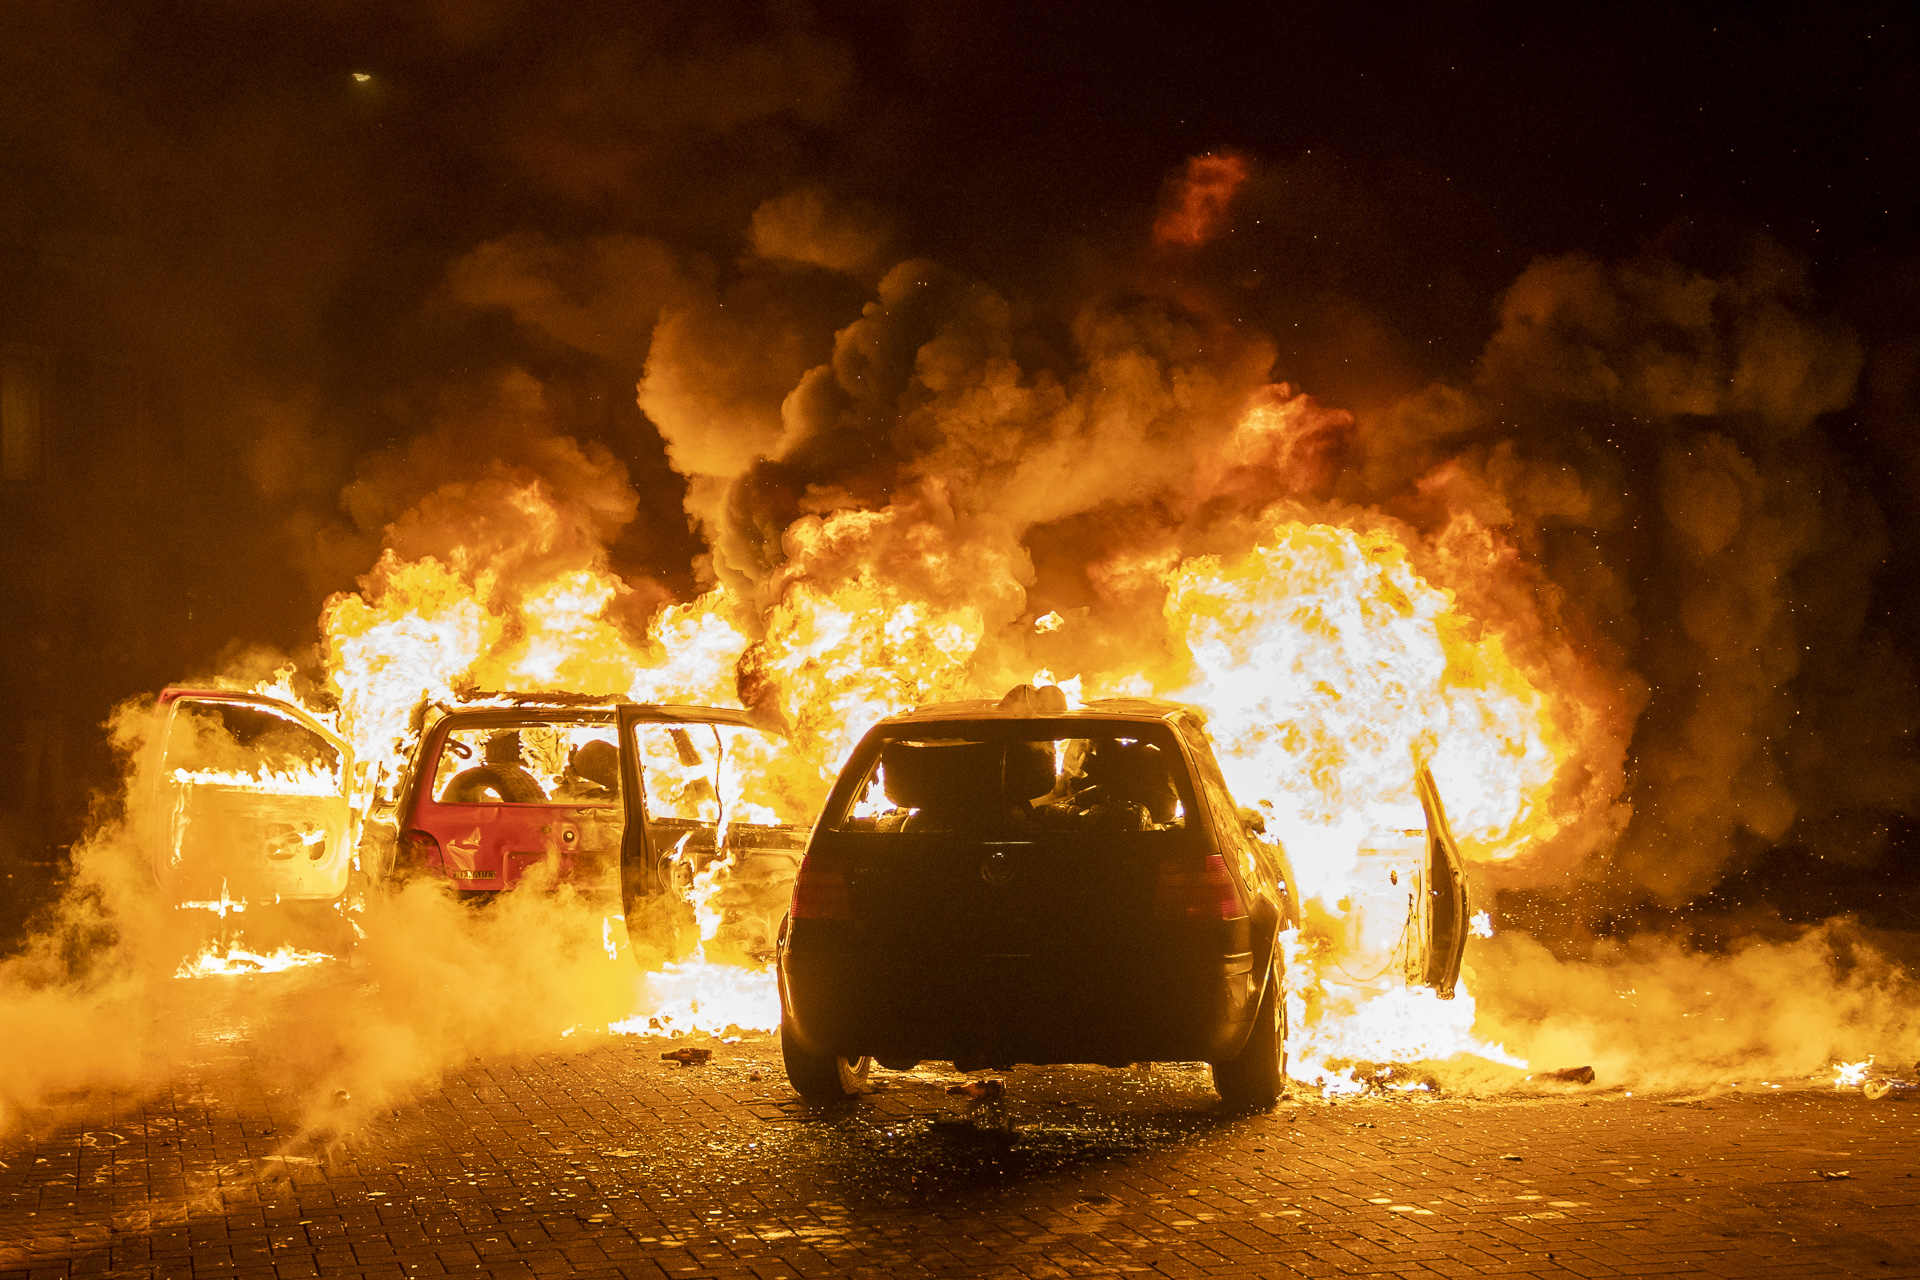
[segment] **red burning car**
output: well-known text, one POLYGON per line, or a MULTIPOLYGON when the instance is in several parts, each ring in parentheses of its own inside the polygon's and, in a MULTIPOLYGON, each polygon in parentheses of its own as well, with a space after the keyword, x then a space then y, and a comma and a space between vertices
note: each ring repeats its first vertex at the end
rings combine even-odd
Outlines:
MULTIPOLYGON (((1223 1100, 1259 1106, 1275 1099, 1285 1077, 1285 959, 1278 935, 1296 919, 1285 861, 1231 797, 1197 711, 1146 699, 1106 699, 1070 712, 1058 690, 1041 689, 991 702, 946 704, 883 720, 861 739, 830 794, 802 864, 778 947, 783 1049, 789 1079, 804 1097, 831 1098, 858 1092, 870 1061, 901 1069, 921 1060, 950 1060, 961 1071, 1015 1064, 1208 1061, 1223 1100)), ((1450 837, 1434 838, 1421 918, 1422 973, 1451 993, 1466 933, 1464 882, 1450 837)))

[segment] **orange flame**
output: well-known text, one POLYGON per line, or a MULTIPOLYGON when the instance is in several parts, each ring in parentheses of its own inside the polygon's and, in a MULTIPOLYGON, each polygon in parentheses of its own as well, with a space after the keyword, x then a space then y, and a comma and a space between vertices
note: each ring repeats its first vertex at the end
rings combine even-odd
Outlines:
MULTIPOLYGON (((1237 798, 1265 812, 1297 875, 1308 937, 1294 940, 1295 1063, 1304 1076, 1343 1088, 1334 1060, 1398 1061, 1466 1052, 1511 1063, 1503 1049, 1474 1039, 1472 997, 1442 1002, 1368 978, 1399 935, 1360 923, 1392 839, 1424 824, 1413 783, 1416 758, 1431 764, 1466 857, 1486 863, 1520 857, 1569 822, 1555 780, 1580 749, 1565 726, 1582 724, 1542 673, 1525 665, 1494 619, 1469 616, 1455 590, 1419 571, 1419 534, 1377 514, 1346 509, 1272 508, 1235 553, 1148 556, 1111 570, 1162 607, 1134 620, 1147 665, 1071 667, 1073 653, 1115 653, 1075 637, 1084 624, 1056 612, 1016 627, 1019 569, 1003 547, 971 541, 903 506, 804 517, 785 532, 786 561, 754 604, 723 587, 658 611, 640 633, 620 619, 631 588, 600 562, 529 562, 506 574, 482 556, 405 560, 388 550, 356 594, 335 597, 325 613, 326 653, 340 729, 364 756, 397 768, 408 750, 409 715, 423 697, 456 700, 464 689, 589 691, 645 701, 740 705, 745 670, 762 683, 755 709, 786 719, 794 749, 737 759, 739 811, 807 822, 852 744, 873 720, 929 701, 1000 694, 1009 684, 1061 673, 1075 700, 1122 694, 1170 697, 1202 706, 1237 798)), ((1325 474, 1344 418, 1280 387, 1257 400, 1200 475, 1205 488, 1231 493, 1258 470, 1325 474)), ((639 1012, 614 1030, 774 1027, 779 1014, 768 973, 709 961, 703 951, 651 974, 639 1012)), ((1247 170, 1236 156, 1199 157, 1157 234, 1181 244, 1203 241, 1247 170)), ((514 519, 535 530, 561 524, 550 495, 536 483, 513 491, 514 519)), ((709 900, 727 873, 719 866, 696 889, 709 900)), ((718 927, 710 904, 699 914, 703 939, 718 927)), ((1454 557, 1446 572, 1475 571, 1454 557)))

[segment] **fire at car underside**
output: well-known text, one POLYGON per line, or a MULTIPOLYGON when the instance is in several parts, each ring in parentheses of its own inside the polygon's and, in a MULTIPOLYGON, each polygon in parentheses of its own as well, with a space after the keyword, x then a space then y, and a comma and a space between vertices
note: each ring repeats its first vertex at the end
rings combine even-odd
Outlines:
MULTIPOLYGON (((653 752, 661 776, 715 769, 703 795, 679 778, 684 840, 668 839, 666 814, 646 813, 650 866, 670 865, 682 910, 668 923, 607 905, 609 951, 621 953, 629 930, 659 928, 644 992, 618 1030, 775 1027, 779 1013, 764 941, 784 904, 799 841, 858 732, 881 715, 980 687, 981 619, 920 604, 869 578, 832 590, 796 589, 750 641, 739 604, 721 591, 663 611, 638 640, 602 615, 618 585, 604 570, 568 570, 490 599, 455 584, 437 564, 387 561, 366 592, 329 607, 326 686, 304 697, 286 674, 251 693, 282 705, 258 726, 226 726, 227 738, 280 751, 246 769, 221 759, 166 761, 154 803, 174 816, 163 860, 186 862, 182 832, 219 830, 223 804, 251 805, 266 838, 252 893, 346 901, 414 854, 464 891, 503 889, 535 864, 560 866, 546 846, 503 851, 538 856, 499 881, 453 876, 495 869, 459 859, 457 832, 429 847, 399 828, 380 846, 382 809, 451 782, 417 755, 432 732, 418 708, 526 719, 526 705, 571 703, 539 689, 604 689, 570 704, 746 703, 756 734, 778 727, 784 747, 745 749, 694 765, 671 734, 653 752), (733 859, 722 814, 754 816, 782 836, 754 868, 733 859), (277 722, 292 722, 318 745, 291 751, 277 722), (479 680, 525 692, 488 698, 458 692, 479 680)), ((1477 1057, 1518 1062, 1473 1034, 1473 996, 1430 956, 1461 938, 1467 914, 1462 873, 1435 860, 1444 843, 1459 861, 1513 858, 1577 817, 1582 797, 1555 781, 1578 719, 1508 651, 1497 628, 1468 626, 1453 596, 1425 581, 1391 531, 1282 520, 1241 560, 1204 557, 1163 566, 1159 631, 1178 641, 1183 660, 1112 671, 1089 665, 1063 684, 1067 697, 1166 695, 1202 709, 1228 784, 1262 839, 1285 851, 1295 874, 1300 923, 1284 937, 1292 1075, 1334 1090, 1364 1087, 1349 1064, 1477 1057)), ((521 767, 545 780, 540 801, 489 795, 503 813, 529 803, 594 807, 553 790, 594 734, 617 747, 609 731, 518 729, 521 767)), ((1073 622, 1050 614, 1026 627, 1020 645, 1063 666, 1073 622)), ((177 899, 216 901, 221 886, 182 883, 177 899)), ((162 704, 180 714, 223 696, 203 691, 162 704)), ((488 736, 475 729, 466 766, 487 764, 488 736)), ((258 901, 226 875, 229 900, 258 901)), ((647 803, 661 800, 651 772, 643 772, 647 803)))

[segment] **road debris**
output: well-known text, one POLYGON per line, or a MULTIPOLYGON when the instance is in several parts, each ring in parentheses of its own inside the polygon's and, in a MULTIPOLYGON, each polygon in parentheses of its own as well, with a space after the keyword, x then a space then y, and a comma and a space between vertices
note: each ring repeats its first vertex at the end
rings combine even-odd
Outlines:
POLYGON ((1529 1076, 1530 1080, 1548 1081, 1583 1084, 1594 1083, 1595 1075, 1594 1069, 1589 1065, 1567 1067, 1539 1073, 1529 1076))
POLYGON ((662 1061, 673 1061, 686 1065, 699 1065, 708 1063, 712 1057, 712 1050, 707 1048, 684 1047, 673 1051, 663 1052, 660 1056, 662 1061))

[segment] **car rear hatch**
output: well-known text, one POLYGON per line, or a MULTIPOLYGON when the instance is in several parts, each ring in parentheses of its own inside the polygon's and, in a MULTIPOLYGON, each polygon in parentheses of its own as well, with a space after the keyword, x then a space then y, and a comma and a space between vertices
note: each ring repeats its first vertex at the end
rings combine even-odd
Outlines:
POLYGON ((958 1056, 973 1047, 985 1057, 1099 1061, 1118 1052, 1113 1046, 1201 1010, 1221 983, 1223 955, 1245 951, 1246 918, 1199 821, 1190 782, 1173 734, 1156 723, 1051 721, 978 722, 936 730, 906 729, 880 746, 848 812, 814 839, 808 874, 843 875, 851 932, 842 932, 852 979, 884 1041, 911 1043, 917 1056, 958 1056))

